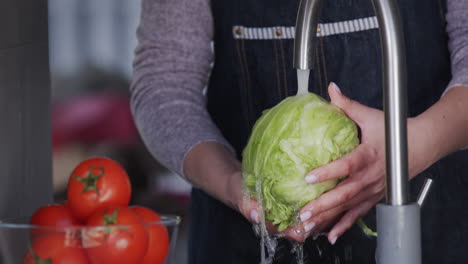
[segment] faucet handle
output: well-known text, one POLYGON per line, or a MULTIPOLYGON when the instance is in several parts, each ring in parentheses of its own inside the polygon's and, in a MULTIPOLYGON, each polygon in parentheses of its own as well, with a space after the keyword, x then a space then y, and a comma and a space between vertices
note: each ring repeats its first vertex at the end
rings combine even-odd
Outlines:
POLYGON ((433 182, 433 180, 429 178, 426 178, 422 188, 418 196, 417 201, 417 203, 421 208, 429 192, 433 182))

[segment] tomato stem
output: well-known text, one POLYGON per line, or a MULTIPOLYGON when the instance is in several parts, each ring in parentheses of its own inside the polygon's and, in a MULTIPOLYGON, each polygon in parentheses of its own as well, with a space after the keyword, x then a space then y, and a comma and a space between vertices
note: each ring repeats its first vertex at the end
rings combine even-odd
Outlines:
POLYGON ((95 191, 99 196, 99 191, 97 187, 97 181, 104 176, 105 171, 103 167, 98 167, 90 166, 89 169, 88 174, 87 176, 82 178, 75 175, 73 175, 73 178, 79 182, 83 183, 84 187, 82 192, 84 193, 88 191, 95 191), (93 172, 94 169, 99 169, 100 171, 98 174, 94 175, 93 172))
MULTIPOLYGON (((111 225, 115 225, 117 224, 118 208, 115 208, 114 212, 110 215, 106 213, 104 213, 103 218, 104 218, 103 223, 106 226, 111 225)), ((106 227, 105 232, 105 236, 109 235, 113 228, 111 227, 106 227)))
POLYGON ((30 253, 33 259, 34 259, 34 263, 37 264, 52 264, 52 258, 50 258, 43 260, 36 254, 32 248, 30 248, 30 253))
POLYGON ((103 216, 104 220, 103 224, 106 225, 113 225, 117 224, 118 208, 115 208, 114 212, 110 215, 105 213, 103 216))

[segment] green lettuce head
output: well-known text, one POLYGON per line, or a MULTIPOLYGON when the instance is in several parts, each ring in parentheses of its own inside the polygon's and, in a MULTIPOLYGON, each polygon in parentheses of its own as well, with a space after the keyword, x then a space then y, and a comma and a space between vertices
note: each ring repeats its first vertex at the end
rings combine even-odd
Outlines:
POLYGON ((302 95, 287 98, 271 109, 265 111, 255 125, 247 145, 243 152, 243 172, 244 184, 249 194, 255 199, 260 196, 267 221, 271 221, 281 231, 294 224, 296 220, 298 211, 309 202, 315 199, 325 192, 335 187, 339 180, 335 179, 315 184, 306 184, 305 179, 306 174, 315 168, 319 167, 339 158, 355 149, 359 143, 357 127, 340 109, 315 94, 310 93, 302 95))

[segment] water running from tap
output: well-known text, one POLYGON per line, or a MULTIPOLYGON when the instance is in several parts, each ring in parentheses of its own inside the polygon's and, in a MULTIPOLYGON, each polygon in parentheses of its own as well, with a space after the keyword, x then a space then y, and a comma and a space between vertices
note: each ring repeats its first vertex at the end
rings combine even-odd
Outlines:
POLYGON ((308 93, 308 86, 309 80, 310 70, 305 70, 297 69, 297 73, 298 87, 297 95, 303 95, 308 93))

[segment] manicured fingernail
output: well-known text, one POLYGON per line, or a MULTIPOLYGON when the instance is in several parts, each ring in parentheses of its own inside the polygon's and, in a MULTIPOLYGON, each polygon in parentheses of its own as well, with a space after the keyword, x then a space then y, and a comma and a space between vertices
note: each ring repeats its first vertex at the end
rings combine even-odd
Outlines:
POLYGON ((334 89, 339 93, 341 94, 341 91, 339 87, 333 82, 332 83, 331 81, 330 86, 334 89))
POLYGON ((307 211, 305 212, 301 214, 300 213, 300 218, 301 222, 305 222, 306 220, 310 219, 310 218, 312 215, 310 211, 307 211))
POLYGON ((317 183, 318 179, 318 176, 313 174, 309 174, 311 175, 307 175, 305 178, 306 183, 310 184, 317 183))
POLYGON ((312 230, 312 228, 316 225, 314 224, 316 223, 312 222, 306 225, 305 226, 304 228, 305 232, 308 232, 312 230))
POLYGON ((250 216, 252 221, 258 224, 260 223, 259 218, 258 212, 254 209, 252 210, 251 211, 250 216))
POLYGON ((334 245, 337 239, 337 236, 332 236, 330 240, 330 242, 333 246, 334 245))

